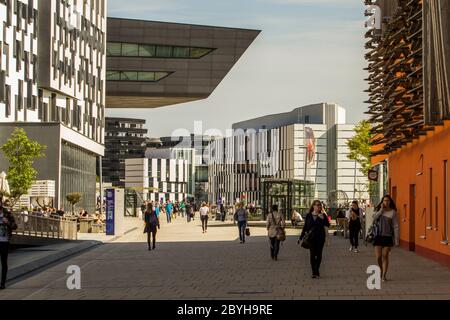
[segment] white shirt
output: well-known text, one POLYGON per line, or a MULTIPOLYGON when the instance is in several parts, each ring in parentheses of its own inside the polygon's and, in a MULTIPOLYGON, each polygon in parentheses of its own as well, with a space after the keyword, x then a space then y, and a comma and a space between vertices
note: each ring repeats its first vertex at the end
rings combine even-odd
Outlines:
POLYGON ((200 215, 203 216, 204 216, 208 215, 209 209, 208 207, 204 206, 205 207, 201 207, 199 211, 200 211, 200 215))

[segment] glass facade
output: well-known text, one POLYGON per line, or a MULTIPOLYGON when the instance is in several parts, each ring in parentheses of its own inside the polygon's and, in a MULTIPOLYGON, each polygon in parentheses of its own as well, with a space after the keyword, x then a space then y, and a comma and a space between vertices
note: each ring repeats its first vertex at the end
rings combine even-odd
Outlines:
POLYGON ((71 210, 71 205, 66 199, 66 194, 73 192, 78 192, 82 194, 81 200, 76 206, 75 210, 79 211, 82 207, 89 213, 95 212, 96 206, 96 156, 87 152, 66 142, 63 142, 61 146, 61 191, 60 195, 61 199, 61 204, 67 212, 71 210))
POLYGON ((200 59, 216 49, 210 48, 188 47, 164 45, 142 44, 129 43, 107 42, 107 56, 114 57, 136 57, 159 58, 168 58, 191 59, 200 59))
POLYGON ((142 71, 107 71, 106 78, 109 81, 129 81, 152 82, 157 82, 170 75, 173 72, 164 72, 142 71))

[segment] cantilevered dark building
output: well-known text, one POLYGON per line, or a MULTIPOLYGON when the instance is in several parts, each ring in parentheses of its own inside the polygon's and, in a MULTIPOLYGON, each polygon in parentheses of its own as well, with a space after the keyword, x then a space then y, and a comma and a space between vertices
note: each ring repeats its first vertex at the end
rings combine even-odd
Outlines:
POLYGON ((121 187, 125 187, 125 159, 130 158, 139 158, 144 157, 146 148, 146 135, 148 130, 144 128, 145 120, 141 119, 121 118, 106 117, 106 124, 105 149, 105 156, 102 161, 102 169, 104 182, 113 184, 113 186, 121 187))
POLYGON ((108 18, 107 29, 107 61, 106 108, 153 108, 204 99, 210 95, 259 34, 260 30, 253 30, 160 22, 113 18, 108 18))

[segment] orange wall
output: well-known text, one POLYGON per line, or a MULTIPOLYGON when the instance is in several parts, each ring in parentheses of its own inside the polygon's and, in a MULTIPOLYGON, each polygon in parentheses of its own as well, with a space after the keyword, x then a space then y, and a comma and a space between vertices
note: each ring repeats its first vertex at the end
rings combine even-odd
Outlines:
POLYGON ((417 252, 450 265, 450 245, 440 244, 444 237, 444 160, 448 160, 448 167, 450 172, 450 121, 446 121, 444 125, 436 127, 434 131, 414 142, 393 153, 389 157, 388 169, 392 190, 396 187, 396 202, 399 214, 400 226, 400 235, 402 246, 409 247, 411 237, 415 242, 417 252), (414 236, 410 230, 410 187, 413 183, 416 187, 415 208, 415 221, 414 236), (430 205, 430 168, 432 168, 432 202, 430 205), (423 170, 422 166, 421 155, 423 155, 423 170), (436 196, 437 198, 437 214, 436 211, 436 196), (432 229, 425 229, 431 225, 432 229), (417 174, 423 171, 422 176, 417 174), (420 236, 426 236, 425 240, 420 236))

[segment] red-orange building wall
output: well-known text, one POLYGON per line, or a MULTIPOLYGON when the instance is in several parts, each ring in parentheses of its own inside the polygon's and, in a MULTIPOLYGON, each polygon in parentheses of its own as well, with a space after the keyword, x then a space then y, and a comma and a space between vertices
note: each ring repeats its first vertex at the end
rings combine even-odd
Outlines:
MULTIPOLYGON (((445 206, 444 186, 445 182, 444 175, 444 161, 448 161, 448 176, 450 172, 450 121, 446 121, 443 126, 436 126, 434 131, 430 132, 416 141, 389 155, 388 163, 391 192, 397 205, 399 215, 401 244, 404 248, 415 251, 419 254, 435 260, 450 266, 450 245, 441 243, 445 238, 444 232, 445 206)), ((450 190, 446 191, 450 202, 450 190)), ((450 228, 450 222, 447 220, 447 228, 450 228)), ((450 175, 448 177, 450 186, 450 175)))

